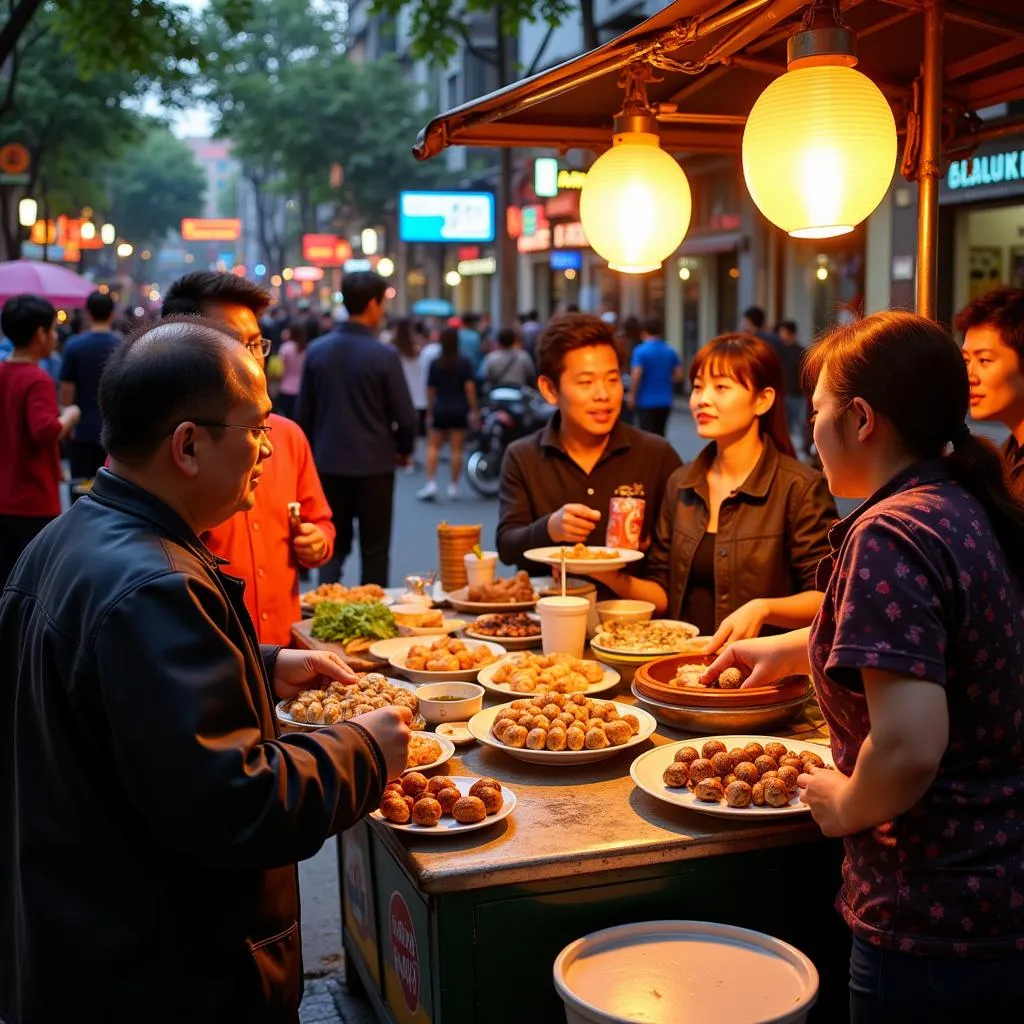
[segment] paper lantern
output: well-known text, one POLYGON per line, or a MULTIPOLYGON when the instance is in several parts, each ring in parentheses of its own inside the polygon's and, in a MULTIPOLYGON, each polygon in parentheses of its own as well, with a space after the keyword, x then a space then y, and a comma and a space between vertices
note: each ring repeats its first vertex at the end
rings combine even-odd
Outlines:
POLYGON ((646 132, 624 132, 613 136, 613 147, 600 156, 588 171, 580 196, 580 219, 589 244, 616 271, 638 274, 654 271, 678 248, 689 226, 692 202, 690 188, 685 174, 676 160, 660 148, 658 134, 646 132))
POLYGON ((742 143, 743 172, 753 201, 768 220, 795 237, 824 238, 847 233, 872 213, 885 196, 892 179, 897 155, 897 130, 891 108, 882 93, 867 77, 849 66, 806 66, 785 72, 763 91, 748 116, 742 143))

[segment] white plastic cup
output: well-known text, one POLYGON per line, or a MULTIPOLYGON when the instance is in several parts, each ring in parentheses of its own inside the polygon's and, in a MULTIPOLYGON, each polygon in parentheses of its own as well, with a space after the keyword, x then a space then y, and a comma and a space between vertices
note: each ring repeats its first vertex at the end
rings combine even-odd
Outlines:
POLYGON ((489 551, 484 551, 481 559, 471 552, 464 555, 464 562, 469 586, 481 586, 493 583, 496 577, 497 552, 489 551))
POLYGON ((585 645, 590 602, 587 598, 571 596, 551 596, 539 598, 536 608, 541 620, 542 638, 542 649, 545 654, 556 653, 564 653, 582 659, 585 645))

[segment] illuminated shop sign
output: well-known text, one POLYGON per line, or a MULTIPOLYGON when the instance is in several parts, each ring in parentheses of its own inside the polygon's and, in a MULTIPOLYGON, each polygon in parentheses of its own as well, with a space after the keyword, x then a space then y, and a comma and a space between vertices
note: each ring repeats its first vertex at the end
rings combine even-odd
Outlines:
POLYGON ((580 250, 563 250, 555 249, 550 252, 550 267, 554 270, 572 270, 579 271, 582 267, 582 256, 580 250))
POLYGON ((458 273, 463 277, 481 276, 492 275, 496 273, 496 257, 483 257, 481 258, 465 259, 458 262, 457 267, 458 273))
POLYGON ((477 192, 422 192, 402 191, 399 200, 399 232, 401 240, 408 242, 490 243, 495 238, 495 203, 493 194, 477 192))
POLYGON ((973 157, 973 160, 961 160, 952 162, 948 171, 946 183, 951 190, 964 189, 985 185, 1024 180, 1024 150, 1013 150, 1005 152, 973 157))
POLYGON ((581 190, 586 180, 587 175, 585 171, 564 169, 559 172, 557 182, 559 189, 581 190))

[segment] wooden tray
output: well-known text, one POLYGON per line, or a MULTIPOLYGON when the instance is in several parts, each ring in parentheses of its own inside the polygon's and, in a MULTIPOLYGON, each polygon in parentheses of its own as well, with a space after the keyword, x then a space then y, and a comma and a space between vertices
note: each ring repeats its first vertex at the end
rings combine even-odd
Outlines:
POLYGON ((318 640, 311 636, 312 620, 306 619, 291 626, 293 646, 301 648, 331 652, 336 654, 356 672, 381 672, 388 676, 389 668, 388 663, 372 656, 367 652, 356 654, 347 653, 340 644, 318 640))
POLYGON ((698 689, 671 685, 679 665, 710 664, 714 659, 713 655, 671 655, 640 665, 634 676, 634 685, 640 694, 668 704, 693 708, 730 709, 764 707, 794 700, 808 695, 810 686, 807 676, 793 676, 787 677, 770 686, 742 689, 724 690, 716 688, 698 689))

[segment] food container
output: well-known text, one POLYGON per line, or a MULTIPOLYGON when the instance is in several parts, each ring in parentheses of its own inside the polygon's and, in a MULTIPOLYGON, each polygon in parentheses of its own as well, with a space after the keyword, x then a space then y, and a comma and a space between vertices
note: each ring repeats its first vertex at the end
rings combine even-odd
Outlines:
MULTIPOLYGON (((596 584, 592 581, 567 576, 565 593, 571 596, 586 597, 590 604, 587 623, 587 638, 591 637, 598 629, 600 622, 596 609, 596 597, 597 589, 596 584)), ((556 584, 538 591, 540 596, 558 596, 562 593, 560 584, 556 584)))
POLYGON ((482 686, 472 683, 452 681, 421 685, 416 691, 420 713, 428 724, 435 724, 446 721, 463 722, 481 710, 485 691, 482 686))
POLYGON ((465 525, 452 525, 442 521, 437 528, 440 576, 442 588, 445 592, 451 592, 467 585, 468 580, 465 567, 464 556, 472 551, 475 546, 479 545, 482 528, 481 524, 465 525))
POLYGON ((590 607, 586 598, 566 595, 543 597, 538 600, 536 608, 541 621, 542 637, 542 648, 544 653, 565 653, 577 658, 582 658, 586 642, 587 624, 590 607))
POLYGON ((481 586, 493 583, 496 577, 497 557, 497 551, 484 551, 480 557, 472 552, 465 554, 463 560, 469 586, 481 586))
POLYGON ((597 603, 596 608, 600 622, 619 621, 627 622, 650 621, 655 610, 655 605, 649 601, 625 599, 612 599, 603 601, 597 603))
POLYGON ((798 1024, 804 1022, 818 995, 818 974, 811 960, 793 946, 765 934, 728 925, 693 921, 650 921, 601 930, 577 940, 561 951, 554 964, 554 984, 565 1006, 567 1024, 680 1024, 685 1021, 718 1021, 751 1024, 798 1024))
POLYGON ((618 488, 610 500, 605 543, 608 547, 635 550, 639 549, 642 536, 646 504, 643 484, 625 485, 618 488))
POLYGON ((799 716, 808 701, 806 695, 785 702, 749 707, 728 707, 719 709, 671 704, 656 700, 639 691, 635 674, 631 691, 639 704, 663 724, 688 732, 715 735, 734 733, 740 734, 770 732, 789 723, 799 716))

